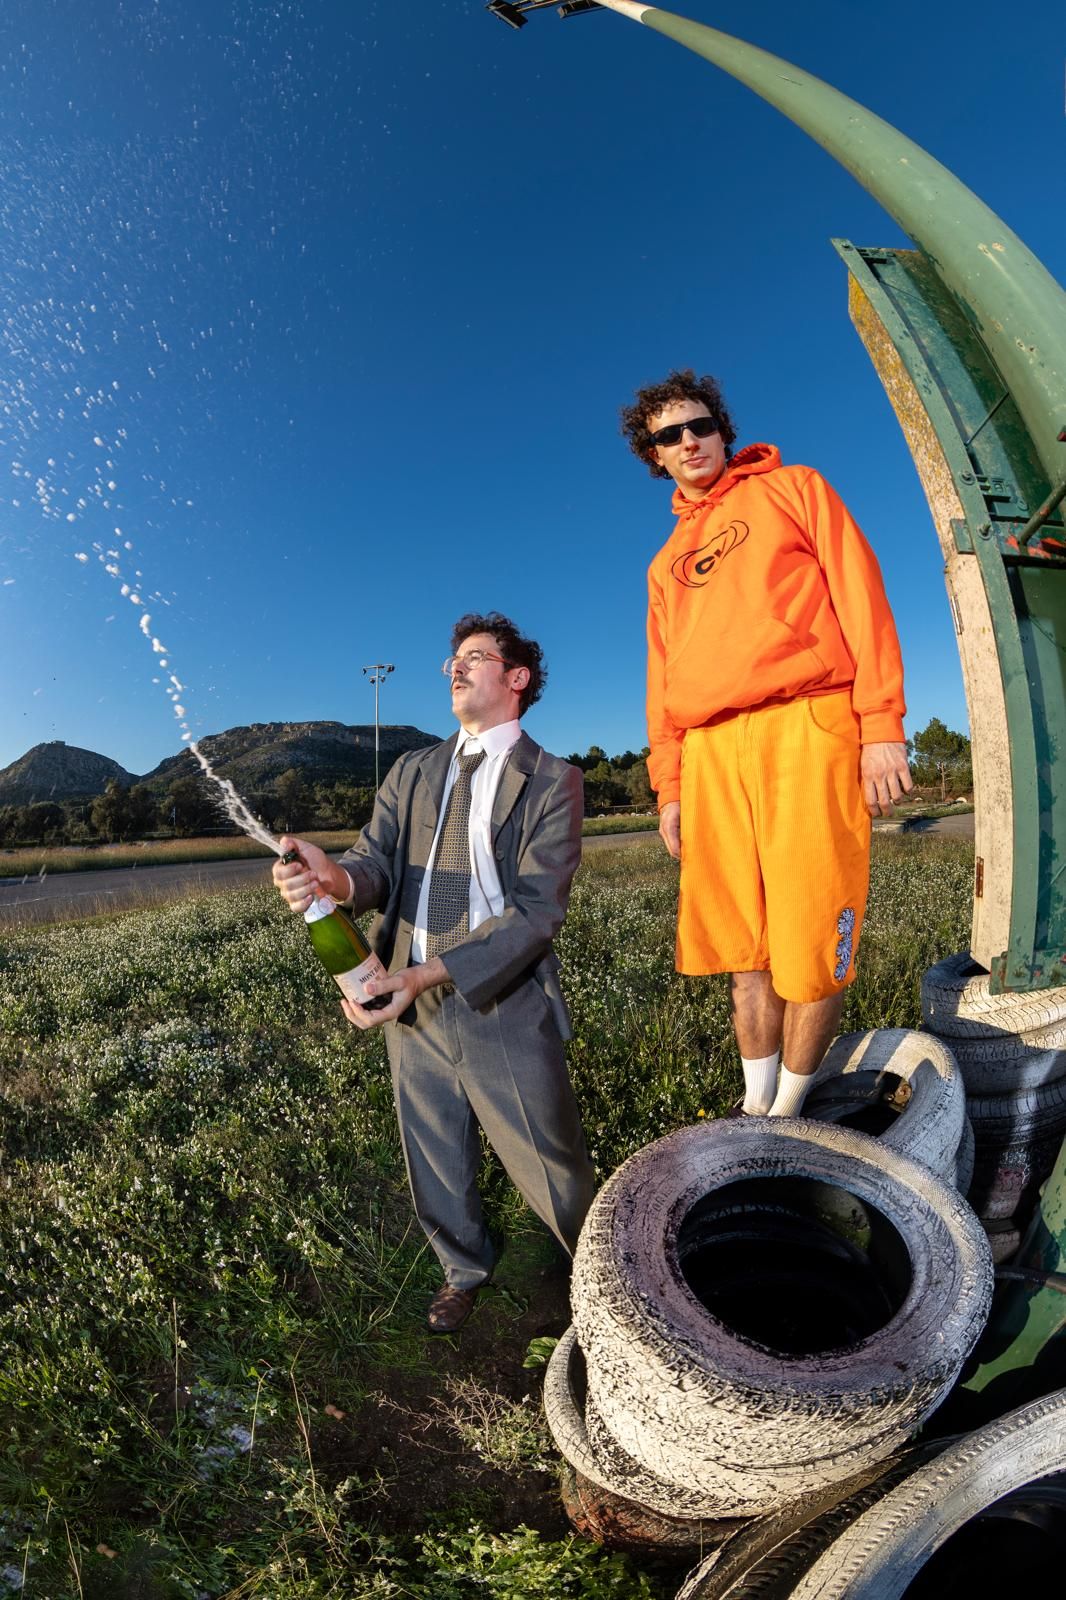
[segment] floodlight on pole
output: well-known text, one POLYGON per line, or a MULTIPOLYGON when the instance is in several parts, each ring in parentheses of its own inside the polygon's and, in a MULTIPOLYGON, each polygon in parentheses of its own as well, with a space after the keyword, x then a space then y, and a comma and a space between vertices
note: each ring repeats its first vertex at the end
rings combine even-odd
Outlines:
POLYGON ((527 20, 525 13, 555 6, 560 17, 567 17, 601 9, 598 0, 551 0, 489 0, 486 9, 513 29, 525 27, 527 20))
POLYGON ((374 685, 375 707, 375 789, 380 788, 379 751, 379 696, 380 686, 395 669, 394 664, 378 663, 362 666, 363 675, 368 675, 370 683, 374 685))

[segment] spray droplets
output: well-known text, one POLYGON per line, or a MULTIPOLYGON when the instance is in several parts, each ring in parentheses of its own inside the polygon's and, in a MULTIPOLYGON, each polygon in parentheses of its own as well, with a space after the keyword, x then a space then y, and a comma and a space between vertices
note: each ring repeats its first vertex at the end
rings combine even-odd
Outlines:
MULTIPOLYGON (((180 698, 185 687, 174 673, 167 673, 170 686, 166 691, 181 730, 181 741, 188 746, 204 774, 218 789, 222 806, 228 817, 247 835, 276 853, 281 854, 279 843, 253 815, 233 784, 216 773, 207 758, 199 748, 186 721, 187 711, 180 698)), ((117 550, 105 549, 97 543, 93 547, 104 569, 119 585, 121 593, 133 604, 144 607, 144 600, 123 579, 117 550)), ((151 633, 151 615, 144 610, 138 621, 139 630, 150 642, 153 653, 158 656, 160 668, 168 668, 167 646, 151 633)), ((86 563, 89 556, 82 551, 75 558, 86 563)), ((125 549, 132 549, 131 541, 125 541, 125 549)), ((142 580, 143 574, 138 570, 135 577, 142 580)))

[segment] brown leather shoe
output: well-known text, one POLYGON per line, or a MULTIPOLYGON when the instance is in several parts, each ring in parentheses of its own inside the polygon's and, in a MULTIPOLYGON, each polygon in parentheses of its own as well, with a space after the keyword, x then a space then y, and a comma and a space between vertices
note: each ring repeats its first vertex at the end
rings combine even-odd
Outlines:
POLYGON ((478 1291, 477 1287, 467 1290, 445 1283, 434 1296, 427 1315, 427 1324, 431 1334, 450 1334, 458 1331, 473 1310, 478 1291))

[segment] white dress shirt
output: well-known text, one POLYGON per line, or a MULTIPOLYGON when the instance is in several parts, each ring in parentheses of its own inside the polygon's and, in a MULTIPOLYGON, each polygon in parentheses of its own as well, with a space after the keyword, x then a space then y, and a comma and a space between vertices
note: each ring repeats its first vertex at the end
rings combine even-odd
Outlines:
POLYGON ((516 719, 477 734, 462 729, 450 762, 442 797, 437 827, 420 893, 413 932, 410 961, 413 966, 425 961, 428 909, 433 865, 452 787, 459 772, 459 756, 485 751, 485 759, 472 774, 469 821, 469 842, 472 868, 469 901, 469 927, 471 931, 488 919, 501 913, 504 902, 492 844, 491 827, 492 813, 499 782, 512 750, 520 735, 520 722, 516 719))

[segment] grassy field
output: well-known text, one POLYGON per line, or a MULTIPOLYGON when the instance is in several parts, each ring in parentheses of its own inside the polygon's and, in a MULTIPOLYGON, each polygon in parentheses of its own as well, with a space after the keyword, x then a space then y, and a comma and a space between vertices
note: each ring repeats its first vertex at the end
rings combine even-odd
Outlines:
MULTIPOLYGON (((496 1284, 459 1338, 429 1341, 420 1322, 437 1273, 410 1221, 382 1041, 350 1030, 296 920, 264 889, 0 939, 0 1594, 51 1600, 196 1600, 261 1596, 274 1600, 454 1600, 480 1594, 503 1600, 666 1600, 679 1574, 610 1555, 570 1537, 556 1497, 555 1465, 539 1410, 540 1369, 522 1365, 533 1341, 560 1334, 567 1321, 565 1271, 488 1158, 483 1172, 492 1223, 507 1240, 496 1284)), ((722 980, 683 980, 671 970, 676 871, 656 843, 599 852, 581 867, 560 949, 576 1029, 570 1060, 600 1176, 651 1138, 729 1105, 739 1085, 722 980)), ((956 841, 895 836, 875 840, 873 889, 860 970, 846 1002, 847 1028, 917 1023, 920 971, 968 943, 973 847, 956 841)))
MULTIPOLYGON (((239 836, 153 840, 88 848, 70 846, 24 847, 0 852, 0 877, 18 877, 48 874, 196 863, 236 859, 269 858, 270 853, 254 840, 239 836)), ((359 829, 307 832, 304 837, 329 852, 338 852, 348 848, 358 836, 359 829)))

